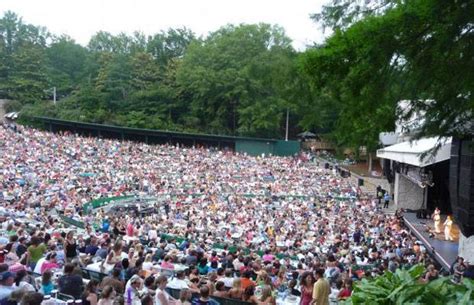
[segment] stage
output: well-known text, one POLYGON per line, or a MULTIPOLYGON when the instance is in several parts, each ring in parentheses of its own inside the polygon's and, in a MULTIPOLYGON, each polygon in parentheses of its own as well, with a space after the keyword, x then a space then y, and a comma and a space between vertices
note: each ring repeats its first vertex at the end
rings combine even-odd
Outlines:
MULTIPOLYGON (((444 233, 435 235, 435 237, 431 237, 428 228, 433 229, 434 225, 434 221, 431 219, 419 219, 416 217, 416 213, 405 213, 403 217, 406 225, 410 230, 425 246, 427 250, 436 260, 442 266, 449 270, 451 265, 458 255, 458 246, 459 230, 457 225, 453 224, 453 228, 455 241, 444 241, 444 233)), ((442 224, 447 216, 442 215, 442 224)))

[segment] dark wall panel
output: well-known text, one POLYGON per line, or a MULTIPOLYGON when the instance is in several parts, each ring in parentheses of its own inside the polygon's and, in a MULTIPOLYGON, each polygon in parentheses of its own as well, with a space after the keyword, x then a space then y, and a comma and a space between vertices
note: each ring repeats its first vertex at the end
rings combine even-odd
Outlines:
POLYGON ((459 225, 463 234, 467 237, 474 235, 474 141, 471 139, 453 139, 451 148, 450 173, 450 190, 451 204, 455 220, 459 225))

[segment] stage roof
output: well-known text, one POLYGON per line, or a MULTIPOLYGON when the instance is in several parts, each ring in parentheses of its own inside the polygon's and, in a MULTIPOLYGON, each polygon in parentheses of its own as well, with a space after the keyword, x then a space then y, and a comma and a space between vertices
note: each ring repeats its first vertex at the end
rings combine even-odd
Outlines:
POLYGON ((419 167, 424 167, 450 159, 451 151, 451 138, 445 138, 433 137, 431 138, 423 138, 419 140, 403 142, 377 150, 377 157, 396 161, 402 163, 413 165, 419 167), (430 150, 434 149, 438 143, 441 143, 441 146, 434 155, 430 150), (424 153, 426 156, 422 157, 424 153))

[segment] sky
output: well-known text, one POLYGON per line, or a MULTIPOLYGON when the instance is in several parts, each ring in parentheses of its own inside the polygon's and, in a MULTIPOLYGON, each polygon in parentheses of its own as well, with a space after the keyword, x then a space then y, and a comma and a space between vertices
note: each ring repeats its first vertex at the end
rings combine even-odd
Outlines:
POLYGON ((320 27, 310 19, 309 15, 320 11, 322 5, 329 0, 79 0, 0 0, 0 13, 10 10, 22 17, 24 22, 45 27, 54 34, 67 34, 81 44, 86 45, 92 35, 101 30, 116 34, 123 32, 130 34, 137 30, 149 35, 171 28, 187 27, 197 34, 205 36, 209 32, 215 31, 225 24, 256 23, 262 22, 281 25, 293 42, 293 46, 299 50, 303 50, 308 45, 323 42, 325 35, 320 27))

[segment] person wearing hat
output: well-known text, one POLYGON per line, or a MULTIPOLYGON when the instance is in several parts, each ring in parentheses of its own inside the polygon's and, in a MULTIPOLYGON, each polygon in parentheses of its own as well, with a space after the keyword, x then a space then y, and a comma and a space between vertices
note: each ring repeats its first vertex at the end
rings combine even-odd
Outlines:
POLYGON ((10 297, 11 293, 17 289, 13 286, 15 278, 15 277, 14 273, 7 271, 3 271, 5 272, 0 273, 0 301, 1 301, 10 297))

